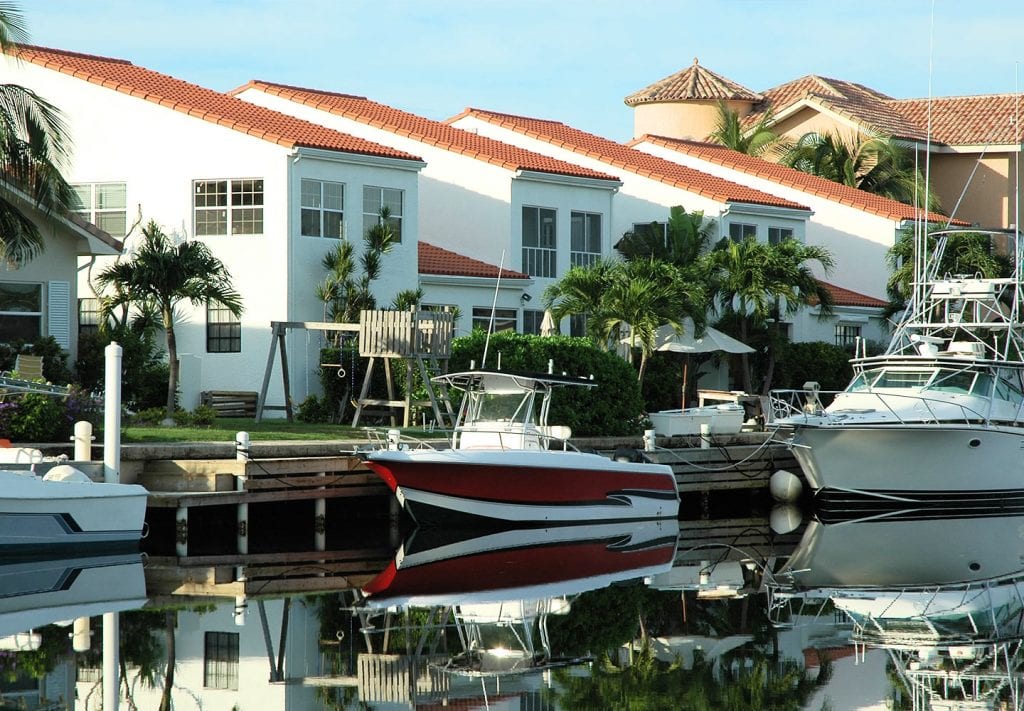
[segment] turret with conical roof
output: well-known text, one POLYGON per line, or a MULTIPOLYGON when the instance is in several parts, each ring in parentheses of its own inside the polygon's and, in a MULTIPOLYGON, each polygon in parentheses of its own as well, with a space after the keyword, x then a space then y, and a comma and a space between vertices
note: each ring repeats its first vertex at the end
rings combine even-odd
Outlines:
POLYGON ((763 99, 761 95, 700 65, 698 59, 694 58, 693 64, 626 97, 625 104, 634 108, 634 138, 649 134, 684 139, 704 140, 714 130, 718 116, 718 103, 722 102, 741 117, 749 113, 763 99))

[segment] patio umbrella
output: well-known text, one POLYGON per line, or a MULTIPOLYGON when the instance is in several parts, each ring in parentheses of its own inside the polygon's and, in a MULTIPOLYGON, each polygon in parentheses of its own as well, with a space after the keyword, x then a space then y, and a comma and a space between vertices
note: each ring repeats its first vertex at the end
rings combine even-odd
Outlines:
MULTIPOLYGON (((682 393, 682 408, 686 406, 685 395, 688 378, 689 355, 694 354, 718 352, 735 353, 753 353, 755 349, 716 329, 707 326, 701 338, 694 337, 694 325, 692 319, 685 319, 682 333, 678 333, 670 326, 666 325, 659 328, 655 335, 655 350, 662 351, 676 352, 684 354, 682 393)), ((630 341, 628 337, 621 341, 628 344, 630 341)))
POLYGON ((559 325, 554 319, 550 310, 545 310, 543 318, 540 327, 540 336, 545 337, 559 335, 559 325))

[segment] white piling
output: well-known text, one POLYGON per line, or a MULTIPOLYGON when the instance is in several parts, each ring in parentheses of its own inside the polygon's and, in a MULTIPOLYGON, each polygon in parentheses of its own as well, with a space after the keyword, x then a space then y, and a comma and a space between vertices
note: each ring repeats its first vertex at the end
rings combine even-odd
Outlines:
MULTIPOLYGON (((105 349, 104 447, 104 482, 115 483, 119 482, 120 458, 121 394, 121 372, 123 349, 115 342, 111 342, 105 349)), ((119 613, 104 613, 103 619, 103 711, 117 711, 119 703, 119 613)))
POLYGON ((653 429, 648 429, 644 431, 643 439, 645 451, 654 451, 656 448, 656 431, 653 429))
POLYGON ((74 433, 71 439, 74 445, 74 460, 84 462, 91 461, 91 453, 93 437, 92 430, 92 423, 85 421, 80 421, 75 423, 74 428, 74 433))
POLYGON ((702 423, 699 425, 700 429, 700 448, 705 449, 710 448, 711 444, 710 433, 710 424, 706 423, 702 423))
POLYGON ((90 618, 87 617, 75 618, 73 625, 72 647, 75 652, 86 652, 90 649, 91 641, 90 618))

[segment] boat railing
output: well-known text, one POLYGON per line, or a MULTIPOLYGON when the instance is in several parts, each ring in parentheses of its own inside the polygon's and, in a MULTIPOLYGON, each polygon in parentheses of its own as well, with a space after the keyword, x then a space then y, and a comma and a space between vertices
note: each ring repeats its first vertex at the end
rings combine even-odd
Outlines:
POLYGON ((899 424, 931 424, 961 422, 965 425, 989 424, 992 418, 963 404, 944 399, 927 397, 920 394, 862 391, 856 393, 860 406, 844 411, 826 411, 822 403, 826 397, 829 401, 846 391, 822 391, 814 389, 788 390, 773 390, 770 395, 771 412, 769 421, 776 423, 780 420, 787 420, 798 424, 801 418, 805 420, 824 417, 837 421, 844 419, 844 415, 865 414, 876 408, 890 415, 899 424), (908 409, 898 406, 909 404, 923 406, 914 409, 912 418, 907 417, 908 409), (876 401, 878 408, 868 407, 876 401), (958 413, 954 418, 951 413, 958 413))
POLYGON ((405 450, 450 448, 454 442, 455 448, 480 449, 498 449, 504 451, 547 450, 580 451, 570 440, 572 430, 564 425, 530 427, 526 430, 497 427, 484 427, 474 426, 470 429, 445 430, 441 429, 434 430, 430 435, 418 435, 395 428, 364 428, 372 449, 400 449, 405 450), (480 436, 474 444, 462 443, 462 437, 466 434, 480 436))

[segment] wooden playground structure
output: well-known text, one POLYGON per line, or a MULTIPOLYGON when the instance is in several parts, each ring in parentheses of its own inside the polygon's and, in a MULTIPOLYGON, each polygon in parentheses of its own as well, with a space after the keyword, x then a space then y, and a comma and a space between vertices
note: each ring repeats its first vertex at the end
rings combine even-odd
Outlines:
MULTIPOLYGON (((255 419, 259 423, 265 410, 284 410, 289 422, 293 420, 294 411, 291 395, 286 337, 290 328, 336 334, 354 334, 358 339, 359 356, 368 360, 360 392, 354 402, 356 408, 351 426, 357 426, 370 407, 376 414, 378 408, 386 408, 392 423, 396 424, 395 409, 403 410, 402 426, 411 426, 413 407, 430 405, 437 425, 448 427, 453 425, 454 413, 445 387, 431 381, 432 377, 446 372, 454 333, 454 312, 446 309, 439 311, 414 309, 404 310, 363 310, 358 324, 326 322, 271 321, 272 337, 265 372, 259 396, 255 419), (277 353, 280 355, 284 401, 284 405, 270 405, 265 402, 277 353), (388 397, 373 397, 370 391, 373 374, 378 359, 384 369, 388 397), (404 373, 404 398, 398 399, 393 363, 396 359, 404 373), (427 395, 427 400, 412 400, 415 371, 419 373, 427 395)), ((340 364, 325 364, 320 367, 340 367, 340 364)))

